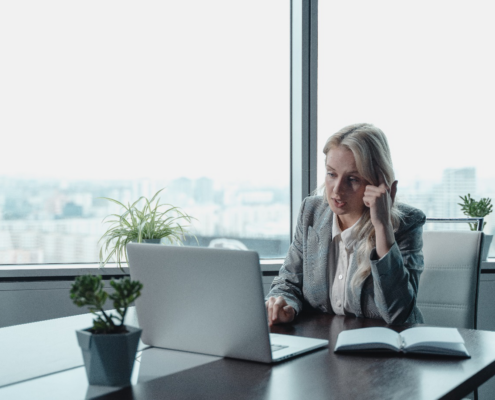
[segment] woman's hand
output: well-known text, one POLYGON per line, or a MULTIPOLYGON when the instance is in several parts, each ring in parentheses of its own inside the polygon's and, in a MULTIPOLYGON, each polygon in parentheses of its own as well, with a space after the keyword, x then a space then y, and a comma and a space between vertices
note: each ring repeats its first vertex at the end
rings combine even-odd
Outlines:
POLYGON ((268 323, 270 327, 275 324, 291 322, 295 317, 295 312, 294 308, 287 304, 286 300, 281 296, 276 297, 270 297, 266 302, 267 311, 268 315, 268 323))
POLYGON ((376 229, 391 224, 391 218, 390 220, 391 213, 390 211, 394 202, 397 190, 398 181, 397 180, 392 183, 391 189, 383 182, 378 186, 368 185, 367 184, 363 199, 365 205, 370 208, 370 215, 372 223, 376 229))
POLYGON ((391 209, 394 202, 397 191, 398 180, 395 180, 389 188, 382 179, 379 186, 368 185, 366 188, 363 199, 364 204, 370 208, 370 213, 371 221, 375 229, 376 239, 376 249, 378 257, 381 258, 388 253, 395 240, 391 218, 391 209))

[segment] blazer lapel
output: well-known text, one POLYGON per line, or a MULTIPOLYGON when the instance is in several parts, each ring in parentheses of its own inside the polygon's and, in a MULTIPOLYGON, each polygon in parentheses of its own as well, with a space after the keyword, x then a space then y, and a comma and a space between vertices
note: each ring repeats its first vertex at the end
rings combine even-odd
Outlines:
POLYGON ((322 310, 326 312, 331 312, 332 310, 330 302, 329 292, 330 282, 333 282, 335 274, 334 271, 329 271, 328 265, 329 261, 329 251, 332 239, 332 225, 333 213, 329 206, 325 211, 322 217, 314 228, 319 238, 318 261, 317 266, 325 280, 320 283, 325 289, 320 292, 326 297, 321 299, 322 310))

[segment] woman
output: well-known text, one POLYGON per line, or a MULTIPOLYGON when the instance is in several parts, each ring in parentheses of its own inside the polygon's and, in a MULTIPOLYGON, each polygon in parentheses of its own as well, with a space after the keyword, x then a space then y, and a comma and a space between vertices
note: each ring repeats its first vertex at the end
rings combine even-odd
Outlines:
POLYGON ((422 227, 426 218, 421 211, 410 206, 394 202, 398 183, 395 178, 387 139, 381 130, 369 124, 356 124, 344 128, 329 138, 324 147, 327 171, 323 196, 310 196, 302 202, 294 239, 279 274, 274 280, 266 302, 269 325, 291 322, 303 308, 307 307, 333 314, 383 319, 388 324, 420 323, 424 320, 416 304, 419 277, 423 269, 422 240, 422 227))

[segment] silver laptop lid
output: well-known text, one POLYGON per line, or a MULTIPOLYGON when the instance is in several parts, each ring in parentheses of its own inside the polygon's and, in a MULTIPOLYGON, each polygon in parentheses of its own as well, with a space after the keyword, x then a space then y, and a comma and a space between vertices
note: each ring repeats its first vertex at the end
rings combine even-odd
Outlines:
POLYGON ((265 362, 271 362, 271 355, 269 335, 258 252, 248 251, 130 243, 127 247, 131 277, 142 282, 144 286, 141 297, 136 300, 136 307, 139 323, 143 331, 141 340, 146 344, 158 347, 265 362))

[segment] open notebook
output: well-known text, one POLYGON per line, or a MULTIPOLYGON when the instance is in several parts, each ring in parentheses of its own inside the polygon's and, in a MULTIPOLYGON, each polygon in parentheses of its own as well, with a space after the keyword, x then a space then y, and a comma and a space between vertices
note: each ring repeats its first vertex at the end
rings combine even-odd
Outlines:
POLYGON ((344 331, 339 334, 334 351, 339 352, 394 351, 392 352, 413 353, 444 355, 449 356, 470 357, 470 356, 464 344, 464 340, 456 328, 424 327, 418 327, 410 328, 399 333, 388 328, 378 327, 371 327, 344 331))

